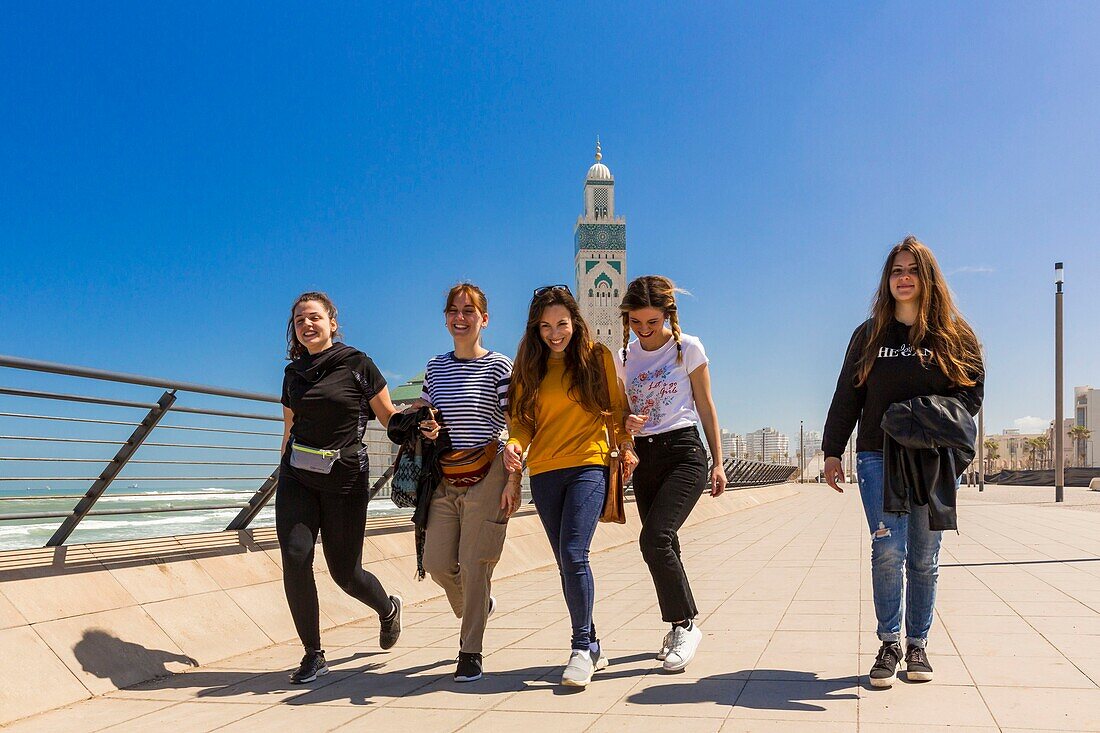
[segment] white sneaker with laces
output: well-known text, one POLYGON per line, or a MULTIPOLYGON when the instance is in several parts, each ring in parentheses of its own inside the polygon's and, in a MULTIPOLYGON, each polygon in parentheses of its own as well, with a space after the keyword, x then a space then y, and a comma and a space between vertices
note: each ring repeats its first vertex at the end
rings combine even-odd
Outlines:
POLYGON ((693 623, 690 629, 677 626, 672 629, 669 648, 662 666, 663 670, 669 672, 676 672, 683 671, 693 659, 695 655, 702 638, 702 632, 698 625, 693 623))

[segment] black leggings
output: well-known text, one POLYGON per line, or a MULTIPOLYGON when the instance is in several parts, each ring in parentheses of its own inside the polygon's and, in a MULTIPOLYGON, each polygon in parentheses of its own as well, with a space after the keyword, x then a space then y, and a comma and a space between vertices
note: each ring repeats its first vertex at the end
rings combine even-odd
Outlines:
POLYGON ((279 479, 276 501, 276 529, 282 557, 284 589, 295 626, 305 650, 321 650, 318 596, 313 570, 314 550, 319 530, 322 536, 323 553, 332 579, 342 590, 370 607, 381 616, 388 616, 393 610, 392 602, 377 577, 361 568, 361 562, 368 496, 363 490, 343 494, 313 490, 301 483, 284 467, 279 479))

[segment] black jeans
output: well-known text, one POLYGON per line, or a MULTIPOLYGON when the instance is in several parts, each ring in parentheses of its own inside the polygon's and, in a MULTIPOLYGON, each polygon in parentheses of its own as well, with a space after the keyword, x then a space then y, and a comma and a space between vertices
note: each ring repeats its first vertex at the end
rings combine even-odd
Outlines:
POLYGON ((316 490, 303 485, 284 467, 280 475, 276 497, 276 529, 282 557, 284 589, 295 626, 305 650, 321 650, 318 597, 313 568, 314 553, 318 530, 321 534, 323 553, 332 579, 342 590, 370 607, 381 616, 388 616, 394 607, 378 578, 361 567, 368 496, 366 492, 335 493, 316 490))
POLYGON ((633 478, 634 493, 642 524, 639 542, 641 551, 652 575, 663 620, 673 622, 695 618, 698 613, 680 555, 680 546, 677 534, 701 496, 708 479, 708 465, 705 451, 695 426, 650 436, 640 436, 634 440, 640 461, 633 478))

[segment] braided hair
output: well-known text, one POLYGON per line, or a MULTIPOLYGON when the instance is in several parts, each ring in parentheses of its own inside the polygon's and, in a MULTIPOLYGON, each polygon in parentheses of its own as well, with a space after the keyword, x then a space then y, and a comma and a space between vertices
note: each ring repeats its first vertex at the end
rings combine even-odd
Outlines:
POLYGON ((658 275, 649 275, 637 278, 628 285, 620 306, 620 312, 623 325, 623 348, 621 353, 622 363, 626 363, 627 348, 630 337, 629 315, 631 311, 647 308, 654 308, 661 311, 668 318, 677 350, 677 363, 682 362, 683 357, 682 340, 682 332, 679 324, 675 294, 679 292, 686 292, 676 287, 674 283, 666 277, 658 275))

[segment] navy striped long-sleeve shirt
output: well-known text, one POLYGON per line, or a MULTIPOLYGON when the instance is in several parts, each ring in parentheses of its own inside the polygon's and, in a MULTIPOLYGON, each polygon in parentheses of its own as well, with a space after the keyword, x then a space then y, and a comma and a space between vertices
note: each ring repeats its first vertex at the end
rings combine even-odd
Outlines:
POLYGON ((498 352, 491 351, 475 359, 458 359, 452 351, 437 356, 428 361, 421 398, 442 412, 452 447, 456 449, 474 448, 499 439, 506 424, 507 393, 512 373, 512 362, 508 357, 498 352))

